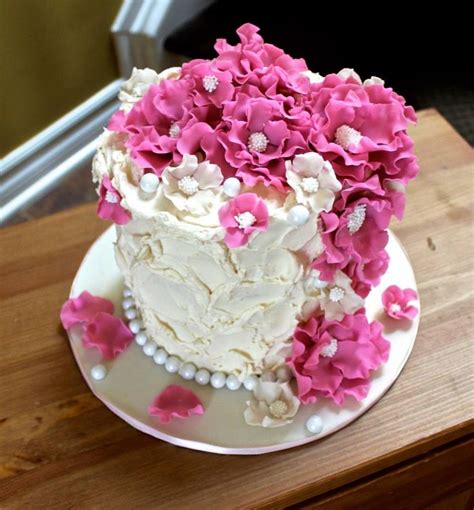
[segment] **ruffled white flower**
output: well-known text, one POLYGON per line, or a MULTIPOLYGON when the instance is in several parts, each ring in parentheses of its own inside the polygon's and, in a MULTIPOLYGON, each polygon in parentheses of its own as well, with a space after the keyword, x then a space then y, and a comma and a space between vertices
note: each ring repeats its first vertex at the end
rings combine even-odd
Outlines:
POLYGON ((187 211, 193 215, 198 216, 205 214, 212 208, 216 193, 223 180, 223 176, 219 166, 206 161, 200 163, 195 155, 185 155, 181 163, 176 167, 167 167, 162 174, 163 191, 165 195, 179 211, 187 211))
POLYGON ((247 407, 244 412, 244 416, 246 423, 253 426, 272 427, 278 427, 291 423, 299 408, 300 402, 293 392, 292 388, 288 382, 265 382, 259 381, 253 391, 253 395, 251 400, 247 401, 247 407))
POLYGON ((158 74, 153 70, 148 68, 140 69, 134 68, 131 77, 123 84, 119 93, 119 99, 122 103, 120 109, 128 113, 133 107, 136 102, 143 98, 149 87, 153 84, 157 84, 166 79, 177 79, 180 74, 180 67, 171 67, 158 74))
POLYGON ((359 84, 362 84, 362 81, 359 75, 351 68, 344 68, 337 73, 337 74, 340 78, 344 80, 349 80, 347 79, 351 78, 359 84))
POLYGON ((380 78, 375 76, 371 76, 371 78, 365 80, 363 83, 364 86, 377 85, 381 85, 383 86, 385 82, 380 78))
POLYGON ((335 193, 341 190, 341 184, 337 179, 331 164, 323 159, 318 153, 313 152, 309 152, 294 157, 293 161, 286 161, 286 176, 288 184, 294 189, 297 202, 309 207, 316 212, 327 211, 331 211, 335 197, 335 193))
POLYGON ((326 320, 341 320, 345 314, 353 314, 359 309, 364 306, 364 299, 354 292, 351 285, 351 279, 341 271, 336 271, 334 281, 330 283, 322 281, 317 270, 312 269, 305 283, 305 289, 309 298, 303 309, 303 313, 305 317, 310 315, 316 309, 320 307, 324 312, 326 320))
POLYGON ((325 77, 318 73, 315 73, 309 70, 307 70, 302 72, 302 75, 306 76, 309 79, 310 83, 319 83, 323 81, 325 77))
POLYGON ((99 185, 105 175, 106 175, 112 180, 117 173, 125 173, 129 181, 137 186, 144 171, 131 160, 128 150, 124 147, 125 134, 119 133, 105 129, 98 141, 97 151, 92 162, 92 176, 93 182, 99 185))

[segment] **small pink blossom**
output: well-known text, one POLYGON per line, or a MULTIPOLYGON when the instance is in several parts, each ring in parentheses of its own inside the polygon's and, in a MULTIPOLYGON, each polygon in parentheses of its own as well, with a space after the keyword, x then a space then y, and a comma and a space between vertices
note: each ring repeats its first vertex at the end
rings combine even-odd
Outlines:
POLYGON ((407 319, 412 320, 417 316, 419 309, 409 303, 418 299, 416 291, 410 288, 402 289, 395 285, 391 285, 382 293, 382 302, 386 314, 394 319, 407 319))
POLYGON ((187 418, 193 415, 204 415, 204 409, 203 405, 199 398, 191 391, 179 385, 169 385, 153 400, 148 409, 148 415, 158 417, 162 423, 168 423, 174 418, 187 418))
POLYGON ((265 202, 258 197, 255 193, 244 193, 231 200, 219 210, 219 219, 221 224, 226 230, 226 234, 224 240, 227 246, 231 248, 242 246, 247 243, 251 234, 255 231, 264 231, 268 228, 269 214, 265 202))
POLYGON ((99 312, 104 312, 112 314, 114 310, 114 305, 110 300, 100 297, 91 295, 88 291, 84 291, 76 298, 70 298, 62 306, 60 314, 60 318, 64 328, 68 329, 77 324, 89 324, 99 312))
POLYGON ((97 214, 101 219, 110 220, 119 225, 123 225, 129 222, 131 218, 130 213, 121 206, 121 202, 122 198, 120 194, 113 186, 108 176, 104 175, 101 182, 99 194, 99 198, 97 210, 97 214))
POLYGON ((385 274, 389 264, 389 256, 386 250, 383 250, 371 260, 363 262, 352 260, 344 270, 344 271, 352 280, 352 286, 355 292, 360 296, 364 298, 367 297, 371 289, 379 284, 382 276, 385 274))
POLYGON ((126 350, 133 339, 132 333, 122 320, 106 312, 98 312, 90 323, 89 322, 84 332, 82 339, 85 348, 96 348, 101 352, 103 359, 113 359, 125 350, 126 350))
POLYGON ((362 310, 354 315, 345 315, 341 321, 329 321, 321 316, 312 317, 307 322, 299 324, 294 333, 291 356, 287 362, 293 370, 297 381, 299 399, 305 404, 315 402, 319 397, 332 399, 337 405, 342 405, 347 395, 361 401, 368 393, 372 373, 388 360, 390 344, 382 335, 382 325, 376 321, 369 323, 362 310))

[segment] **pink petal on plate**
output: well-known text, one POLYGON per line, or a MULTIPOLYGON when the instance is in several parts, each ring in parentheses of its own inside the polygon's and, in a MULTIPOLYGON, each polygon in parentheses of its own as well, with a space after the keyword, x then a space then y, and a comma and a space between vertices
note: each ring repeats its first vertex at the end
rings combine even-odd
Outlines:
POLYGON ((60 318, 64 328, 68 329, 76 324, 81 323, 89 324, 99 312, 105 312, 112 314, 114 310, 113 304, 110 300, 100 297, 91 295, 88 291, 84 291, 76 298, 69 298, 63 305, 60 314, 60 318))
POLYGON ((204 412, 204 408, 199 398, 191 391, 179 385, 169 385, 153 400, 148 409, 148 415, 158 417, 162 423, 168 423, 171 419, 176 418, 184 419, 193 415, 202 415, 204 412))
POLYGON ((113 359, 127 349, 133 338, 133 335, 129 329, 122 320, 108 313, 103 312, 99 312, 92 321, 87 326, 82 337, 84 348, 97 348, 101 353, 104 359, 113 359))

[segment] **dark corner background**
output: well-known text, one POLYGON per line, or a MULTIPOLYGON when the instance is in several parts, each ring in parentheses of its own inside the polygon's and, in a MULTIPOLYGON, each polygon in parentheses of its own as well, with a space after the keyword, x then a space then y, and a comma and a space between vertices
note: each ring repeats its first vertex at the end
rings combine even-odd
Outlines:
POLYGON ((214 54, 213 46, 216 38, 224 37, 233 43, 237 42, 236 28, 247 21, 260 27, 265 40, 282 48, 293 57, 304 57, 310 70, 324 74, 336 72, 345 67, 354 68, 363 80, 373 75, 383 78, 386 84, 402 95, 417 109, 436 107, 470 144, 474 145, 474 82, 472 40, 467 30, 446 20, 445 25, 437 26, 426 19, 418 22, 409 6, 392 6, 390 14, 375 9, 363 23, 352 17, 357 6, 353 4, 295 0, 291 2, 280 2, 265 0, 241 0, 235 4, 227 0, 219 0, 169 37, 165 45, 168 50, 194 58, 211 58, 214 54))

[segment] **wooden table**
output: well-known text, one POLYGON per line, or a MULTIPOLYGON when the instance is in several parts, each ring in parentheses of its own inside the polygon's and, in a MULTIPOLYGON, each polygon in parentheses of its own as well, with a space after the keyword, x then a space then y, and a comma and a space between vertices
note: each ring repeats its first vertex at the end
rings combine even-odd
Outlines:
POLYGON ((419 334, 410 360, 396 384, 375 407, 350 426, 331 437, 297 449, 253 457, 218 456, 175 447, 137 432, 110 412, 88 390, 76 366, 65 335, 59 323, 59 308, 67 297, 71 281, 86 250, 107 225, 97 219, 90 205, 0 231, 1 326, 0 377, 0 508, 245 508, 279 508, 293 504, 298 508, 418 508, 450 497, 442 508, 461 508, 467 504, 474 479, 471 461, 474 452, 473 425, 474 386, 473 381, 473 190, 474 170, 472 149, 435 110, 420 111, 418 126, 413 131, 422 169, 419 179, 409 187, 407 215, 402 225, 392 225, 410 255, 418 281, 423 311, 419 334))

